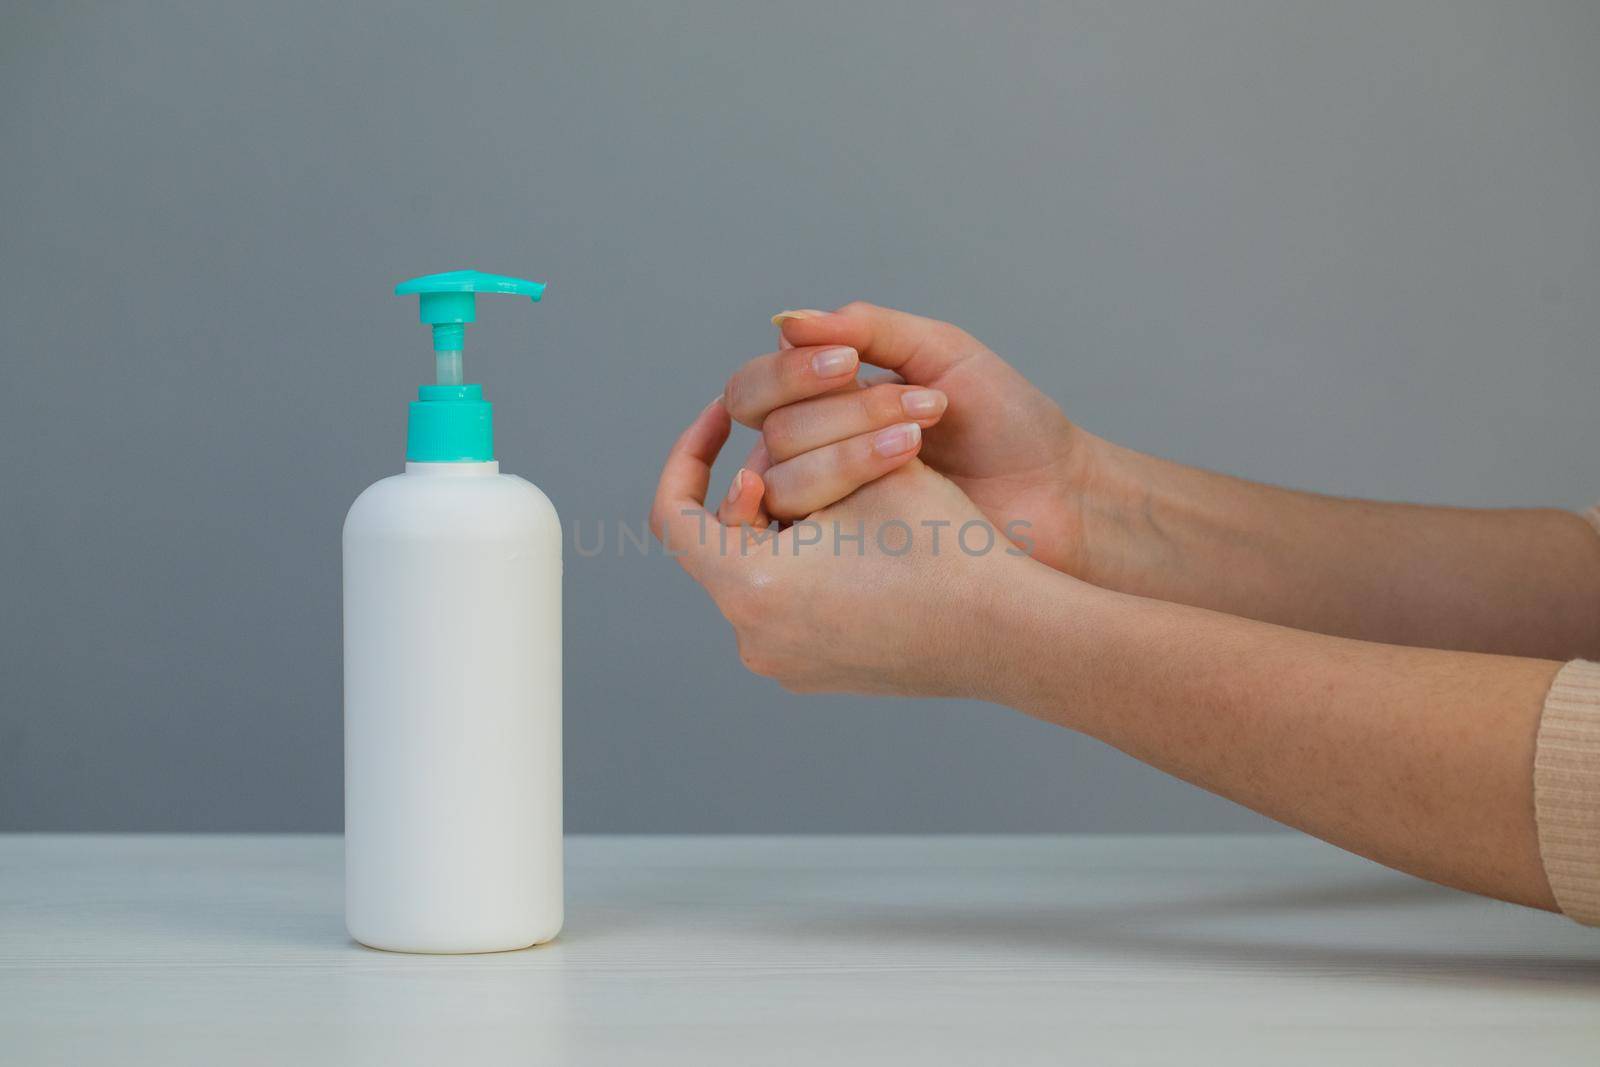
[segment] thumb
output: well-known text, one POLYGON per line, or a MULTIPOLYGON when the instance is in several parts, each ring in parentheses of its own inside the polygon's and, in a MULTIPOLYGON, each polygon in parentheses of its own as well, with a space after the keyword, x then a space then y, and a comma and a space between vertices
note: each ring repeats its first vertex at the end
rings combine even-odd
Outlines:
POLYGON ((853 302, 831 312, 812 310, 783 311, 772 318, 784 341, 796 347, 842 344, 855 348, 863 362, 897 372, 908 384, 931 385, 958 364, 988 350, 972 336, 952 324, 862 302, 853 302))

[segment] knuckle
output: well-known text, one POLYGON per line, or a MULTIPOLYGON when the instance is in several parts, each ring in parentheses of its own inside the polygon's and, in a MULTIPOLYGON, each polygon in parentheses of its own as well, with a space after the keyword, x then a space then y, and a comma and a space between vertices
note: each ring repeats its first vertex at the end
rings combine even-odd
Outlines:
POLYGON ((747 398, 748 392, 746 380, 740 371, 735 371, 726 381, 723 391, 724 406, 736 421, 745 422, 748 415, 747 408, 747 398))
POLYGON ((792 454, 792 450, 799 433, 799 418, 793 407, 776 409, 762 423, 762 438, 770 455, 775 459, 780 461, 792 454))
POLYGON ((741 641, 739 645, 739 655, 741 663, 749 672, 762 677, 773 677, 776 671, 776 665, 772 659, 759 649, 754 647, 751 642, 741 641))
POLYGON ((877 431, 873 429, 843 443, 835 449, 830 469, 830 481, 835 484, 849 484, 852 489, 867 475, 877 472, 878 458, 873 446, 873 439, 877 431))
POLYGON ((876 306, 866 301, 860 300, 852 300, 838 309, 836 313, 843 315, 858 315, 870 313, 879 310, 876 306))
POLYGON ((876 427, 889 422, 899 421, 903 418, 900 403, 900 396, 906 389, 895 384, 881 384, 862 391, 860 402, 865 420, 869 427, 876 427))
POLYGON ((964 329, 951 323, 935 320, 931 332, 931 339, 941 350, 967 355, 982 347, 976 339, 964 329))
POLYGON ((775 365, 776 373, 780 383, 786 387, 793 387, 810 380, 812 376, 811 360, 816 351, 816 348, 796 348, 782 352, 775 365))
POLYGON ((770 468, 765 477, 766 489, 763 498, 763 506, 772 518, 782 521, 788 521, 801 517, 803 513, 796 512, 792 481, 787 472, 779 467, 770 468))

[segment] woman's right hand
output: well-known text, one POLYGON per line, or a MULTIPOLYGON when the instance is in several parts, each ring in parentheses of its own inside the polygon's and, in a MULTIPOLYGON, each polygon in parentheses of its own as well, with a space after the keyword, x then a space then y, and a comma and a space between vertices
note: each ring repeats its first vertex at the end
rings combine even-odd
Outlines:
MULTIPOLYGON (((835 311, 786 311, 775 317, 786 349, 749 361, 729 379, 723 396, 734 419, 762 431, 763 441, 748 465, 765 479, 765 510, 779 519, 807 515, 918 454, 916 447, 896 456, 871 458, 841 471, 825 460, 831 451, 866 433, 910 421, 913 432, 937 427, 920 438, 920 457, 956 484, 995 526, 1055 569, 1083 578, 1090 572, 1084 535, 1084 491, 1093 479, 1094 438, 1072 424, 1055 403, 992 351, 963 330, 946 323, 856 301, 835 311), (855 388, 856 359, 896 373, 906 384, 855 388), (832 355, 841 368, 830 375, 814 370, 817 354, 832 355)), ((731 497, 755 483, 741 470, 731 497)))
MULTIPOLYGON (((1104 588, 1311 631, 1378 642, 1561 659, 1593 656, 1599 645, 1595 530, 1579 516, 1555 509, 1471 510, 1344 500, 1251 483, 1120 448, 1073 425, 1057 405, 980 342, 953 325, 855 302, 838 310, 785 312, 776 318, 788 349, 747 363, 727 383, 726 398, 733 417, 762 431, 768 446, 752 459, 758 474, 774 445, 789 457, 766 474, 768 513, 801 515, 846 496, 894 466, 922 460, 957 486, 996 528, 1049 567, 1104 588), (920 447, 877 464, 820 465, 830 478, 816 478, 818 453, 850 427, 836 415, 851 411, 875 391, 855 389, 853 369, 837 379, 775 372, 829 346, 896 373, 909 384, 877 388, 938 395, 949 406, 922 423, 920 447)), ((750 501, 763 487, 745 472, 725 521, 745 521, 750 501)))

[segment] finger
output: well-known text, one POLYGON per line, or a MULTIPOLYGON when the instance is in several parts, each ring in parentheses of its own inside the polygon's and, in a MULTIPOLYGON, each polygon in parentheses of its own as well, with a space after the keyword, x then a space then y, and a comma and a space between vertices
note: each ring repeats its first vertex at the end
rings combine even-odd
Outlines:
POLYGON ((962 361, 988 350, 964 331, 951 324, 856 301, 830 313, 811 309, 781 312, 772 319, 787 340, 797 346, 846 345, 855 349, 863 361, 899 373, 908 383, 931 384, 962 361))
POLYGON ((925 430, 937 423, 947 408, 947 397, 939 390, 902 385, 885 384, 847 392, 834 393, 782 407, 770 413, 763 422, 762 438, 775 461, 782 462, 816 448, 901 422, 914 421, 925 430))
POLYGON ((758 439, 748 455, 743 466, 736 472, 717 514, 718 521, 729 527, 753 526, 764 530, 771 522, 762 505, 766 485, 761 475, 771 466, 771 458, 763 442, 758 439))
POLYGON ((807 452, 773 466, 763 477, 766 483, 765 502, 768 512, 778 520, 794 520, 811 514, 844 498, 861 486, 877 479, 910 461, 919 451, 921 444, 921 428, 916 422, 905 422, 807 452))
POLYGON ((663 467, 651 511, 650 524, 654 534, 671 553, 681 554, 680 561, 694 574, 693 563, 703 556, 708 544, 714 543, 714 518, 704 510, 704 501, 713 463, 730 432, 731 422, 720 396, 699 413, 692 424, 684 430, 671 449, 663 467))
POLYGON ((729 489, 718 510, 717 517, 719 522, 728 527, 740 527, 754 524, 764 492, 764 482, 760 477, 752 474, 745 468, 741 467, 731 480, 729 489))
POLYGON ((758 437, 746 458, 745 467, 748 473, 761 480, 763 495, 761 505, 758 509, 751 525, 766 531, 774 522, 765 506, 765 487, 764 476, 773 464, 773 460, 764 441, 758 437))
POLYGON ((764 355, 748 361, 730 377, 724 392, 729 413, 740 423, 759 429, 765 416, 775 408, 843 387, 852 387, 859 360, 857 352, 846 345, 801 346, 764 355))

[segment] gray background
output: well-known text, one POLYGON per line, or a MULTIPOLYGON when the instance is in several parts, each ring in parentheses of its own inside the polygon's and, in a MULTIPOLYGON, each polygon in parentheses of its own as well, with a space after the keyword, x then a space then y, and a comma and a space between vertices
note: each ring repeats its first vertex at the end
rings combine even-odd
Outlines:
MULTIPOLYGON (((1214 3, 641 5, 7 4, 0 18, 0 449, 0 829, 327 830, 340 825, 339 528, 363 486, 401 466, 405 404, 429 373, 427 336, 390 287, 409 275, 470 265, 550 280, 542 306, 486 302, 468 357, 497 404, 501 463, 544 486, 570 523, 641 521, 665 446, 738 362, 771 346, 770 312, 861 297, 954 319, 991 343, 1092 430, 1145 450, 1272 481, 1352 494, 1470 504, 1583 504, 1600 491, 1600 359, 1600 7, 1591 3, 1225 2, 1214 3)), ((1078 736, 984 705, 789 696, 740 669, 726 624, 688 579, 662 557, 577 559, 569 544, 566 621, 569 828, 580 831, 1200 830, 1269 825, 1078 736)))

